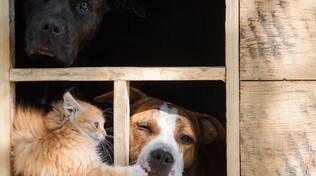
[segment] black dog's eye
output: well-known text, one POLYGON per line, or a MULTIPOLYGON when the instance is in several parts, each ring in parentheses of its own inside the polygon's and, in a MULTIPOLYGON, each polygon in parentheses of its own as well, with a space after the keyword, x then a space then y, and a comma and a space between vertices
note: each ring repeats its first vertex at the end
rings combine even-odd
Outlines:
POLYGON ((152 133, 152 130, 150 126, 146 123, 137 123, 137 128, 142 131, 149 132, 147 133, 152 133))
POLYGON ((80 10, 84 12, 90 11, 89 10, 89 4, 85 1, 84 1, 80 3, 80 10))
POLYGON ((184 134, 182 135, 181 135, 180 139, 183 144, 190 145, 194 143, 194 140, 189 136, 184 134))

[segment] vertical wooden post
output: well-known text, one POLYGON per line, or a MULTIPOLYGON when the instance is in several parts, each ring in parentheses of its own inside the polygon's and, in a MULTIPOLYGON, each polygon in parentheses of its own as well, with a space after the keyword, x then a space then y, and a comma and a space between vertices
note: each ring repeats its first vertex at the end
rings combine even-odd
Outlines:
POLYGON ((129 127, 130 110, 129 99, 129 82, 127 81, 115 81, 114 84, 114 164, 118 166, 128 165, 129 163, 129 127))
POLYGON ((239 35, 239 0, 226 0, 226 95, 227 111, 226 115, 227 121, 227 176, 240 176, 240 156, 239 133, 239 84, 239 35))
POLYGON ((10 84, 9 77, 9 71, 11 67, 11 60, 10 37, 10 17, 9 4, 9 0, 2 0, 0 3, 0 169, 1 175, 5 176, 9 176, 11 174, 10 157, 10 138, 11 120, 14 110, 13 102, 14 98, 14 86, 10 84))

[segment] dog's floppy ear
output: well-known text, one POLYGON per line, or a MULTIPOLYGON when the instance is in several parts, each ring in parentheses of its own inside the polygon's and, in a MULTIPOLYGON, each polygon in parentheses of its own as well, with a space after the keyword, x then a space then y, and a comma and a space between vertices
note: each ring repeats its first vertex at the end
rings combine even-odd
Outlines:
POLYGON ((63 97, 63 106, 66 116, 71 119, 75 118, 78 112, 82 112, 84 110, 83 108, 69 92, 66 92, 63 97))
POLYGON ((147 97, 147 95, 138 89, 131 87, 130 90, 130 104, 133 104, 140 100, 141 100, 147 97))
POLYGON ((200 129, 200 142, 205 145, 209 144, 216 140, 225 140, 226 136, 226 133, 224 128, 220 122, 218 120, 211 116, 207 114, 205 114, 195 113, 198 119, 198 121, 200 129))
MULTIPOLYGON (((130 91, 130 104, 133 104, 138 101, 148 96, 139 90, 140 89, 132 88, 131 86, 130 91)), ((96 97, 93 99, 97 102, 109 103, 113 104, 114 92, 112 91, 110 92, 109 92, 105 94, 96 97)))
POLYGON ((100 95, 96 97, 94 97, 94 99, 96 102, 105 103, 109 103, 113 104, 114 92, 112 91, 107 93, 106 93, 102 95, 100 95))
POLYGON ((118 10, 131 10, 138 16, 145 19, 146 15, 144 8, 140 5, 139 4, 137 0, 113 0, 111 5, 113 9, 118 10))

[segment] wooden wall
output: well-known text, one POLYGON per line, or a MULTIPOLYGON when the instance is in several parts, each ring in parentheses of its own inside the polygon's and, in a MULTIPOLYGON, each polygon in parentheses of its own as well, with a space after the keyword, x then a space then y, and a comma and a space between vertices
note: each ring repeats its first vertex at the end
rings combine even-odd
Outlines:
POLYGON ((240 74, 241 78, 240 109, 241 113, 240 120, 241 176, 311 176, 316 175, 316 0, 240 0, 240 74))
POLYGON ((241 59, 241 80, 267 80, 300 79, 316 80, 316 0, 240 0, 240 21, 240 29, 241 49, 240 53, 241 59))
POLYGON ((13 108, 14 87, 9 81, 9 70, 11 66, 10 59, 11 61, 10 42, 10 23, 9 16, 10 18, 9 4, 9 0, 2 0, 0 3, 0 63, 0 112, 0 171, 0 175, 10 175, 11 171, 10 162, 10 137, 11 117, 13 112, 9 111, 13 108))

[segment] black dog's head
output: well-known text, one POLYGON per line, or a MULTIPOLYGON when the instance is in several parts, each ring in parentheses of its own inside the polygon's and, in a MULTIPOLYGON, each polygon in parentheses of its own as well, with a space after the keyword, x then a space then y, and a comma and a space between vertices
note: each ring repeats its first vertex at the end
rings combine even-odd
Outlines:
MULTIPOLYGON (((62 65, 67 66, 71 65, 75 60, 79 51, 88 41, 92 39, 101 23, 104 15, 111 10, 111 4, 115 4, 109 0, 27 0, 26 7, 27 20, 26 21, 25 49, 28 56, 34 57, 41 56, 47 56, 62 65)), ((114 0, 117 1, 122 1, 127 3, 127 0, 114 0)))

